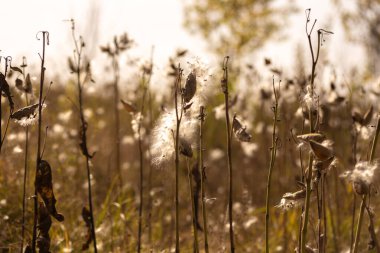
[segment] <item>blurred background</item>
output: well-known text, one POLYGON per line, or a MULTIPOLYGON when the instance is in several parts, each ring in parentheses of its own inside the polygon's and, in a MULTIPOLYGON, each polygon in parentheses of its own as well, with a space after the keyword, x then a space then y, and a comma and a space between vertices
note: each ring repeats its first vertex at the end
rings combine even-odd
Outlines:
MULTIPOLYGON (((119 101, 123 99, 141 109, 144 88, 149 84, 142 124, 144 165, 143 252, 174 252, 174 177, 173 160, 163 166, 153 165, 155 134, 161 128, 160 121, 173 107, 173 86, 177 72, 175 68, 179 62, 184 70, 184 79, 192 70, 197 69, 199 99, 206 107, 204 142, 205 150, 204 156, 207 176, 206 191, 211 252, 229 252, 227 217, 227 172, 223 94, 220 88, 223 58, 230 55, 230 97, 231 115, 236 113, 253 140, 248 143, 233 142, 233 160, 235 176, 234 195, 234 211, 237 252, 264 252, 265 191, 270 156, 274 98, 271 84, 280 82, 278 137, 280 142, 273 174, 271 198, 271 231, 270 243, 272 252, 293 252, 297 242, 301 209, 297 208, 285 211, 277 207, 284 193, 298 191, 302 164, 307 164, 306 153, 302 156, 294 138, 309 124, 305 116, 305 97, 311 74, 311 57, 306 32, 306 9, 311 8, 310 21, 317 20, 312 37, 314 51, 317 46, 317 29, 334 32, 323 37, 316 77, 316 89, 319 104, 316 113, 321 120, 318 129, 334 142, 334 151, 340 164, 329 172, 327 178, 327 252, 349 252, 353 234, 352 211, 359 208, 359 199, 355 197, 351 185, 339 176, 345 171, 353 169, 357 161, 367 159, 379 109, 380 35, 380 0, 314 0, 310 1, 294 0, 127 0, 32 0, 0 0, 1 38, 0 42, 1 72, 5 56, 12 56, 12 66, 21 66, 26 57, 33 87, 29 103, 37 103, 41 42, 35 38, 38 31, 50 31, 50 43, 46 52, 46 85, 53 81, 44 112, 44 127, 49 126, 44 157, 52 166, 57 207, 65 216, 65 223, 54 222, 51 231, 51 252, 79 252, 86 236, 86 228, 81 216, 82 207, 87 205, 87 185, 84 161, 79 145, 80 133, 76 84, 73 66, 68 59, 73 57, 74 45, 70 20, 75 19, 75 34, 82 36, 85 43, 83 57, 91 66, 91 81, 84 85, 84 114, 88 123, 88 150, 97 152, 91 163, 95 218, 100 252, 134 252, 136 245, 139 198, 139 153, 136 132, 136 115, 131 115, 119 101), (106 52, 126 32, 128 40, 126 48, 114 59, 106 52), (115 141, 115 107, 120 117, 120 132, 115 141), (120 167, 115 156, 116 143, 120 143, 120 167), (115 79, 120 90, 118 100, 114 99, 115 79), (367 115, 366 123, 357 119, 367 115), (124 180, 122 185, 118 183, 121 174, 124 180), (119 70, 115 72, 116 62, 119 70)), ((0 158, 0 238, 0 248, 7 252, 17 252, 20 243, 21 211, 25 145, 25 128, 11 120, 0 158)), ((181 158, 180 195, 181 246, 184 252, 192 252, 191 212, 185 159, 181 158)), ((27 175, 27 210, 25 243, 30 242, 33 216, 32 199, 36 146, 36 125, 31 125, 30 132, 29 171, 27 175)), ((10 71, 7 75, 17 110, 25 106, 25 94, 16 87, 17 71, 10 71)), ((313 201, 311 216, 310 247, 316 248, 317 211, 313 201)), ((363 226, 361 253, 367 248, 369 233, 363 226)), ((1 124, 5 127, 7 116, 7 101, 3 99, 1 124)), ((376 197, 370 200, 375 210, 380 204, 376 197)), ((196 164, 195 156, 189 163, 196 164)))

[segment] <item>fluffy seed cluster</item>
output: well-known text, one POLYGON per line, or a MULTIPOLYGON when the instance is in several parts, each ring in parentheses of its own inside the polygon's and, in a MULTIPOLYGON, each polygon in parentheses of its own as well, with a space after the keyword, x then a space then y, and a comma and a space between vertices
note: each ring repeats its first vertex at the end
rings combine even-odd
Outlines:
POLYGON ((303 204, 306 193, 305 189, 303 189, 293 193, 285 193, 280 201, 280 202, 276 207, 284 210, 288 210, 293 208, 301 206, 303 204))
MULTIPOLYGON (((203 105, 204 106, 210 93, 211 87, 207 83, 208 78, 211 76, 208 68, 199 58, 195 58, 188 61, 190 69, 189 73, 196 75, 197 84, 195 96, 191 98, 188 104, 191 104, 189 108, 184 112, 180 127, 179 136, 181 143, 188 143, 191 148, 195 148, 195 142, 197 134, 199 119, 198 121, 199 106, 203 105)), ((175 107, 169 111, 164 112, 159 118, 152 132, 151 144, 152 158, 152 163, 158 167, 164 167, 164 165, 172 160, 175 154, 175 148, 174 144, 176 127, 176 116, 175 107)), ((178 107, 178 111, 182 110, 178 107)))
POLYGON ((352 171, 348 171, 344 172, 341 176, 342 178, 346 178, 348 181, 352 182, 355 192, 360 195, 369 193, 370 189, 370 188, 376 181, 379 176, 379 165, 378 161, 370 163, 370 162, 365 161, 361 161, 356 164, 354 169, 352 171))

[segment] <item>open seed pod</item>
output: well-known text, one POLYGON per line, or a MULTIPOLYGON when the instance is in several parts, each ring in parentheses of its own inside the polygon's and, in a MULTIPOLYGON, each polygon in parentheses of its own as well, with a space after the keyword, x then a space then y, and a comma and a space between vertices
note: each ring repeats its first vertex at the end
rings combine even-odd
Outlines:
POLYGON ((187 157, 191 158, 193 155, 193 154, 192 150, 191 145, 188 141, 183 138, 180 138, 179 141, 179 150, 181 154, 187 157))
POLYGON ((238 121, 236 117, 233 118, 232 128, 233 132, 234 132, 235 136, 239 141, 244 142, 250 142, 252 137, 250 134, 246 132, 246 127, 243 127, 241 123, 238 121))
POLYGON ((309 142, 311 150, 318 160, 323 161, 327 160, 328 159, 334 155, 333 152, 333 150, 315 141, 311 140, 309 142))

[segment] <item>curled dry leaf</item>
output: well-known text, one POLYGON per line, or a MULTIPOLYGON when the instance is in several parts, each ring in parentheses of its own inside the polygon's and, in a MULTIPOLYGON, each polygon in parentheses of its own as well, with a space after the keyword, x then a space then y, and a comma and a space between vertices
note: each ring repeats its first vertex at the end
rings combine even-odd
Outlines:
POLYGON ((199 163, 197 161, 193 166, 191 171, 192 177, 195 183, 193 186, 193 192, 194 192, 193 196, 194 208, 195 214, 195 218, 196 226, 199 231, 203 231, 203 229, 199 221, 199 204, 201 189, 201 174, 198 167, 199 167, 199 163))
POLYGON ((39 253, 50 253, 50 240, 49 231, 52 224, 52 220, 51 220, 48 209, 46 207, 43 202, 39 202, 38 217, 38 222, 37 227, 38 231, 37 246, 39 250, 39 253))
POLYGON ((187 157, 191 158, 193 156, 192 147, 191 149, 191 144, 186 140, 182 138, 180 138, 179 143, 179 150, 181 154, 187 157))
POLYGON ((309 140, 309 143, 314 155, 321 161, 324 161, 328 159, 333 156, 333 151, 329 148, 313 140, 309 140))
POLYGON ((83 122, 85 123, 81 126, 79 138, 80 138, 79 143, 79 145, 81 149, 83 155, 91 159, 95 154, 96 153, 91 154, 89 153, 87 145, 86 130, 87 132, 87 122, 83 122))
POLYGON ((78 68, 76 67, 75 66, 73 61, 69 56, 68 61, 68 63, 70 71, 73 73, 74 73, 78 72, 78 68))
POLYGON ((61 222, 65 219, 63 215, 58 213, 55 206, 56 202, 56 201, 53 190, 52 178, 52 174, 50 165, 47 161, 43 160, 41 160, 38 165, 37 172, 36 181, 35 183, 38 194, 40 195, 49 213, 56 219, 61 222))
POLYGON ((251 135, 246 132, 246 127, 243 127, 241 123, 238 121, 236 117, 233 118, 232 129, 237 139, 242 142, 250 142, 252 137, 251 135))
POLYGON ((194 96, 196 92, 196 84, 197 84, 196 80, 196 76, 194 72, 191 72, 188 76, 186 80, 185 87, 183 90, 183 94, 184 100, 186 103, 190 102, 191 100, 194 96))
POLYGON ((8 83, 5 78, 4 74, 0 73, 0 96, 3 92, 4 93, 8 100, 9 105, 11 109, 12 111, 14 107, 14 104, 11 93, 10 92, 10 88, 8 83))
POLYGON ((121 100, 122 103, 124 108, 128 111, 126 112, 132 113, 136 113, 138 111, 136 107, 137 106, 135 106, 131 103, 127 101, 123 100, 121 100))
POLYGON ((82 210, 82 217, 84 221, 86 224, 87 229, 86 240, 84 244, 82 246, 82 251, 86 250, 90 247, 89 246, 93 239, 92 237, 91 226, 91 214, 87 207, 83 207, 82 210))

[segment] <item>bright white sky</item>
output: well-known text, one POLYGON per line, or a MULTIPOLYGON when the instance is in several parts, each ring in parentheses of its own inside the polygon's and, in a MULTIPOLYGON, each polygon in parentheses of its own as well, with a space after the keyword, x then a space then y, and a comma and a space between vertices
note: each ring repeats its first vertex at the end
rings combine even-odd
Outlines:
MULTIPOLYGON (((50 34, 50 45, 47 50, 47 59, 48 72, 53 68, 66 67, 67 56, 72 53, 72 43, 70 35, 70 24, 62 21, 71 18, 76 20, 77 32, 84 36, 90 52, 99 54, 99 46, 111 41, 114 35, 118 35, 126 31, 137 43, 133 54, 149 58, 151 47, 155 45, 155 61, 157 65, 164 65, 177 48, 189 48, 194 55, 208 58, 207 45, 196 36, 191 36, 182 26, 182 1, 175 0, 47 0, 0 0, 2 9, 0 19, 2 36, 0 43, 0 55, 5 56, 9 55, 14 56, 16 64, 20 65, 22 55, 27 55, 29 62, 39 63, 38 51, 40 52, 41 43, 35 39, 36 32, 42 30, 48 30, 50 34), (91 13, 96 13, 92 18, 91 13), (94 30, 98 32, 90 32, 94 30)), ((270 57, 276 65, 287 69, 294 56, 296 45, 300 43, 306 45, 306 38, 304 30, 305 20, 304 8, 312 8, 312 18, 318 18, 317 28, 323 28, 334 31, 334 35, 329 37, 327 42, 329 50, 333 50, 335 58, 330 60, 333 62, 349 66, 349 61, 341 61, 342 58, 347 59, 347 51, 354 57, 356 63, 362 58, 360 49, 344 41, 343 30, 332 17, 338 17, 328 0, 316 0, 306 1, 298 0, 299 12, 293 17, 289 26, 289 35, 287 40, 272 42, 259 53, 257 58, 260 62, 264 56, 270 57)), ((102 59, 94 57, 95 66, 102 59)))

